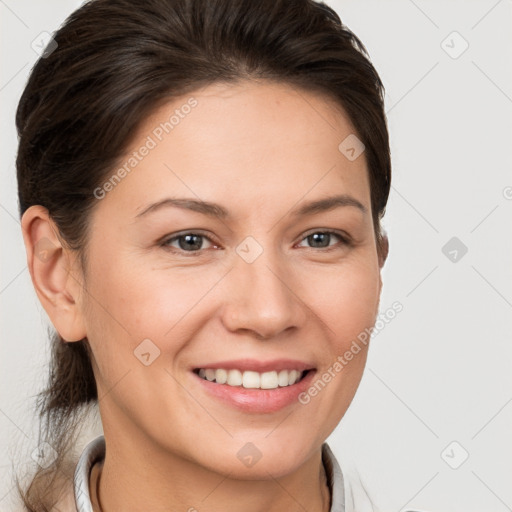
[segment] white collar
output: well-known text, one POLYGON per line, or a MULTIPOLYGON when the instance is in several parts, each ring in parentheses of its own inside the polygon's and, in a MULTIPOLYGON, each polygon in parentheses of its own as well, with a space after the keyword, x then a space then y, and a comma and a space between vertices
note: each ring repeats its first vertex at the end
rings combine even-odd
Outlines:
MULTIPOLYGON (((100 435, 86 445, 80 457, 75 469, 74 478, 74 493, 77 512, 93 512, 90 496, 89 487, 89 479, 91 468, 95 463, 104 459, 105 455, 105 440, 103 435, 100 435)), ((327 443, 323 443, 322 448, 322 460, 325 468, 332 499, 330 512, 345 512, 345 492, 343 475, 340 467, 335 457, 327 443)))

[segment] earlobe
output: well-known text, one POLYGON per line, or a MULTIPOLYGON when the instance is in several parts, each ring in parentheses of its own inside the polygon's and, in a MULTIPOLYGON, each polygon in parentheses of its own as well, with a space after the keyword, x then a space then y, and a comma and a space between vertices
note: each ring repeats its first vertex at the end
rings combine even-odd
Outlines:
POLYGON ((36 293, 42 305, 54 326, 62 338, 67 341, 77 341, 83 339, 86 335, 79 299, 82 285, 74 267, 76 260, 69 249, 65 247, 57 233, 58 229, 50 217, 47 209, 39 205, 34 205, 27 209, 23 215, 21 222, 23 236, 27 257, 27 264, 36 293))

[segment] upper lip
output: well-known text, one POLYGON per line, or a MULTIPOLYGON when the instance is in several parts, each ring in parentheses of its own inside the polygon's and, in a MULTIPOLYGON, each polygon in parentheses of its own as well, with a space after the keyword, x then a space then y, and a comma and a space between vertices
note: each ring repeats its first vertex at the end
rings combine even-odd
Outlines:
POLYGON ((237 360, 222 361, 206 363, 202 365, 193 366, 195 370, 202 369, 224 369, 228 370, 233 369, 237 369, 243 371, 255 371, 261 373, 270 371, 291 370, 297 370, 302 371, 314 369, 314 365, 301 361, 289 359, 278 359, 266 361, 251 359, 239 359, 237 360))

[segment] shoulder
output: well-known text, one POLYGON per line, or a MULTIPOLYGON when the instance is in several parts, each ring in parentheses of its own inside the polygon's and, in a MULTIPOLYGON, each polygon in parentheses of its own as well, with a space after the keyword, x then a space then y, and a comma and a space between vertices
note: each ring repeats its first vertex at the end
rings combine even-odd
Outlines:
POLYGON ((354 479, 354 476, 345 468, 342 470, 334 454, 327 443, 322 444, 322 456, 331 491, 331 496, 332 500, 330 512, 379 512, 359 480, 354 479))
POLYGON ((103 435, 99 435, 86 445, 79 459, 75 470, 73 483, 76 506, 78 512, 92 512, 89 484, 89 477, 94 464, 104 459, 106 447, 105 440, 103 435))
MULTIPOLYGON (((377 503, 377 499, 373 498, 366 488, 362 481, 356 468, 351 465, 344 465, 342 470, 334 454, 326 442, 322 446, 322 457, 331 489, 332 501, 330 512, 382 512, 377 503)), ((429 512, 425 510, 407 509, 403 512, 429 512)))
POLYGON ((70 484, 65 491, 60 497, 58 501, 50 510, 50 512, 77 512, 76 507, 74 494, 73 490, 73 486, 70 484))
POLYGON ((80 456, 75 466, 73 479, 69 483, 59 500, 49 512, 92 512, 92 507, 90 498, 89 479, 92 466, 97 462, 104 459, 105 453, 105 441, 103 435, 99 435, 91 441, 87 443, 80 456))

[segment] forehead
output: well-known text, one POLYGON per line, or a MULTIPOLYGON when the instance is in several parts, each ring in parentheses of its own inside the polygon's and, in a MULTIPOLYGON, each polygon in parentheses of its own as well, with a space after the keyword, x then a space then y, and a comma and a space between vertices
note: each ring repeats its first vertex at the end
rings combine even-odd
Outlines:
POLYGON ((123 178, 106 197, 107 201, 135 215, 149 202, 167 195, 193 197, 229 204, 235 202, 241 207, 248 205, 264 208, 277 202, 289 207, 307 195, 309 199, 330 193, 351 193, 363 202, 370 198, 365 155, 351 160, 343 152, 343 141, 355 135, 354 127, 340 105, 319 93, 305 91, 283 83, 243 81, 235 84, 212 84, 163 104, 141 123, 130 144, 130 148, 118 164, 118 168, 124 167, 123 178))

